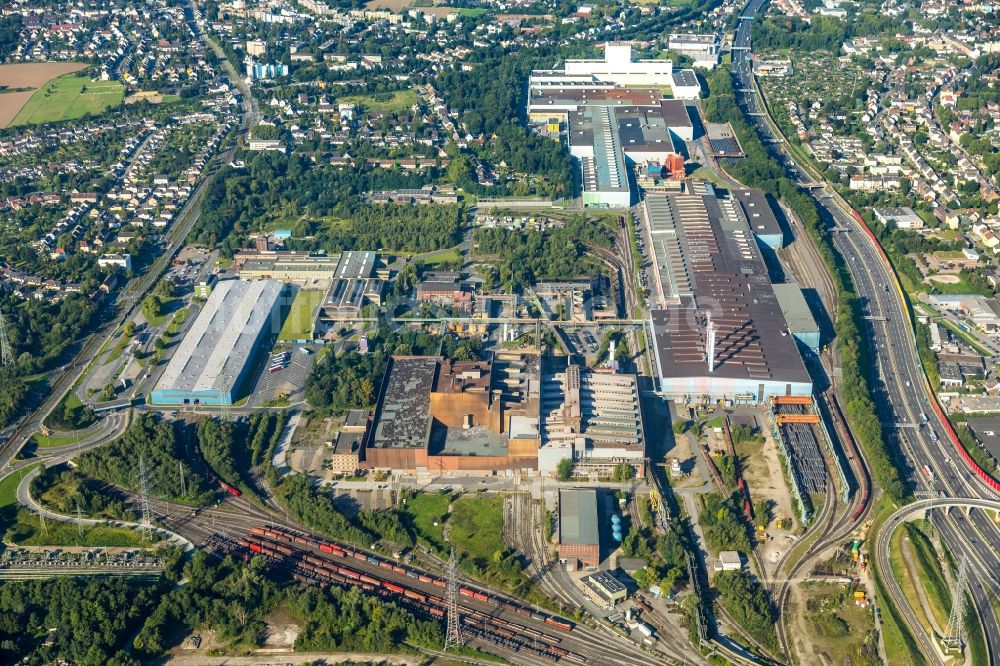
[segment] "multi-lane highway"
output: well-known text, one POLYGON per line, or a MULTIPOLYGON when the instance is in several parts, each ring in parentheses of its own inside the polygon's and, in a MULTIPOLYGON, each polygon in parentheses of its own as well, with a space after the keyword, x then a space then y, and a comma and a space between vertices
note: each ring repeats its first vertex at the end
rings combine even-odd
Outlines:
MULTIPOLYGON (((925 390, 925 379, 917 354, 907 306, 881 249, 873 238, 849 212, 844 202, 819 190, 810 190, 831 228, 834 243, 849 269, 865 320, 872 365, 875 398, 889 446, 896 448, 908 468, 904 470, 918 492, 954 498, 996 498, 995 494, 977 478, 957 454, 947 426, 940 419, 925 390), (833 232, 832 228, 848 229, 844 232, 833 232)), ((1000 570, 1000 533, 995 522, 980 509, 933 509, 937 530, 956 558, 969 557, 970 590, 984 629, 990 663, 1000 663, 1000 629, 990 599, 1000 591, 995 571, 1000 570)), ((737 100, 752 126, 794 179, 807 178, 808 165, 801 165, 777 146, 783 141, 768 121, 761 101, 755 93, 750 54, 750 31, 753 19, 767 0, 752 0, 745 8, 735 36, 732 63, 737 100)), ((938 661, 937 653, 927 655, 938 661)))

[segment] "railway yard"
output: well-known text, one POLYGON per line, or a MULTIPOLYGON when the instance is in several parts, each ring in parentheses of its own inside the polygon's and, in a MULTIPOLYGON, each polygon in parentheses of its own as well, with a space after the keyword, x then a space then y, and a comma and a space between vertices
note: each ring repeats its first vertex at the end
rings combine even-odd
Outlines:
MULTIPOLYGON (((390 598, 430 617, 442 618, 446 593, 445 573, 403 564, 388 557, 323 538, 241 497, 231 496, 215 507, 194 511, 189 507, 158 500, 150 500, 159 523, 196 545, 239 556, 265 555, 271 568, 304 584, 356 586, 367 592, 390 598)), ((585 663, 573 660, 573 654, 620 666, 663 664, 666 657, 642 651, 634 643, 609 628, 578 623, 543 609, 532 607, 471 580, 467 575, 459 574, 461 586, 457 597, 460 615, 473 645, 501 654, 512 663, 535 664, 543 662, 585 663)), ((694 660, 675 663, 701 663, 694 660)))

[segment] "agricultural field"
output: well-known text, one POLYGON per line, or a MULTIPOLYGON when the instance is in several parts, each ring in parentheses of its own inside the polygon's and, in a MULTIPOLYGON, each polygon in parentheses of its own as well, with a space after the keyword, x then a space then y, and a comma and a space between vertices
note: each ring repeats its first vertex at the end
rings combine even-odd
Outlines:
POLYGON ((79 63, 61 62, 59 63, 32 63, 0 65, 0 128, 7 127, 32 97, 36 90, 54 78, 83 69, 86 65, 79 63))
POLYGON ((36 91, 11 122, 11 126, 45 123, 80 118, 87 114, 97 115, 122 102, 124 97, 124 87, 119 81, 93 81, 87 76, 62 76, 50 81, 36 91))

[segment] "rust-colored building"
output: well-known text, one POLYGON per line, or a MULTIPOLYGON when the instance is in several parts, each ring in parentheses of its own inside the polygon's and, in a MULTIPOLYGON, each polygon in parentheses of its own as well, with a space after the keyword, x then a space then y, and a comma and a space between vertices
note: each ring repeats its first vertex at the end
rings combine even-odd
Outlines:
POLYGON ((513 472, 536 473, 539 438, 538 357, 536 353, 499 353, 487 361, 454 362, 434 357, 392 357, 381 388, 373 426, 366 440, 363 466, 367 468, 436 474, 449 473, 491 474, 513 472))

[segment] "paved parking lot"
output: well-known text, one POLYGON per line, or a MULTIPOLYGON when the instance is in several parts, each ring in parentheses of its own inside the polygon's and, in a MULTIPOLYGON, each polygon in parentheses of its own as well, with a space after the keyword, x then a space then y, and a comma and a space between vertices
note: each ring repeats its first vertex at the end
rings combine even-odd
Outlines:
POLYGON ((305 383, 316 357, 315 353, 306 355, 300 351, 301 347, 293 347, 289 362, 284 369, 273 373, 269 371, 270 354, 260 372, 249 401, 249 406, 258 406, 277 399, 282 395, 286 395, 291 403, 295 403, 303 399, 303 391, 305 383))

